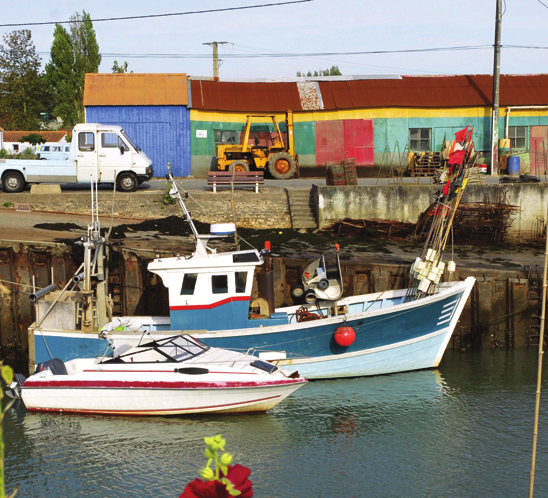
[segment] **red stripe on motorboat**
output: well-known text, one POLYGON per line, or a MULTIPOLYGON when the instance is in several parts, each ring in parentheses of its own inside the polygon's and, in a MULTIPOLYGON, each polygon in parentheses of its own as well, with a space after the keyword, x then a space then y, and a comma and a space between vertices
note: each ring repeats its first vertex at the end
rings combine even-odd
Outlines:
MULTIPOLYGON (((109 369, 102 370, 92 369, 85 369, 81 371, 84 373, 102 373, 106 374, 115 373, 142 373, 165 374, 174 374, 173 368, 172 370, 138 370, 134 369, 130 370, 125 369, 121 370, 109 369)), ((211 370, 207 373, 211 374, 232 375, 247 375, 254 376, 261 374, 257 372, 245 372, 211 371, 211 370)))
POLYGON ((223 300, 208 304, 200 305, 190 305, 170 306, 170 311, 177 310, 188 310, 207 309, 211 309, 235 301, 249 301, 251 296, 233 296, 223 300))
POLYGON ((279 395, 244 401, 237 403, 232 403, 217 405, 203 406, 199 406, 187 408, 179 408, 147 410, 137 410, 129 411, 125 410, 77 409, 53 408, 41 407, 25 407, 30 411, 58 412, 73 413, 84 413, 97 414, 95 413, 108 414, 129 415, 133 414, 137 415, 157 413, 160 414, 164 414, 167 412, 173 412, 182 413, 200 410, 223 409, 235 408, 244 405, 257 403, 279 398, 281 396, 279 395))
POLYGON ((27 380, 22 387, 23 389, 46 388, 70 388, 93 389, 101 388, 120 389, 219 389, 242 388, 268 387, 305 382, 305 379, 283 379, 274 381, 256 382, 252 381, 246 382, 224 382, 220 381, 212 382, 195 382, 177 381, 173 382, 165 381, 135 381, 105 380, 71 380, 67 379, 51 380, 27 380))

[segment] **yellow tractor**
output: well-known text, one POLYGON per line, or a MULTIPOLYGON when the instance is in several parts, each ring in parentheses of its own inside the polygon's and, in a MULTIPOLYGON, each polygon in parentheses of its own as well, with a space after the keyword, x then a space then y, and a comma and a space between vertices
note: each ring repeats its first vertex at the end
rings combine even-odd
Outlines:
POLYGON ((217 170, 244 171, 263 169, 267 168, 274 179, 290 179, 298 172, 298 157, 294 152, 294 135, 293 116, 292 111, 287 111, 286 118, 288 145, 284 145, 283 138, 275 115, 247 115, 245 127, 239 144, 222 144, 217 146, 217 170), (248 143, 253 121, 263 120, 270 118, 273 125, 274 133, 269 133, 271 144, 261 145, 259 139, 255 136, 253 145, 248 143))

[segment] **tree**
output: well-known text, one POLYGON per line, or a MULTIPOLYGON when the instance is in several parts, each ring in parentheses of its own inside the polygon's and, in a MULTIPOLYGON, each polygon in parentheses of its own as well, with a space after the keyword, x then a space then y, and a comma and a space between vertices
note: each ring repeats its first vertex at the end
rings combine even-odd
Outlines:
POLYGON ((35 146, 38 144, 42 144, 46 142, 46 139, 41 135, 37 133, 32 133, 21 137, 19 140, 20 143, 26 143, 24 142, 30 143, 30 144, 35 146))
POLYGON ((115 60, 111 70, 112 70, 112 73, 127 73, 128 71, 128 64, 125 60, 123 64, 119 65, 117 61, 115 60))
POLYGON ((83 10, 81 16, 78 12, 70 18, 70 32, 73 45, 77 86, 78 108, 78 114, 79 122, 83 122, 85 117, 84 112, 83 99, 85 79, 85 73, 97 73, 102 59, 97 41, 95 32, 91 20, 90 15, 83 10))
POLYGON ((84 121, 84 115, 83 96, 86 73, 98 73, 101 57, 95 34, 89 14, 84 11, 81 16, 78 12, 70 18, 69 32, 58 23, 55 28, 51 52, 51 59, 46 67, 46 73, 49 84, 55 96, 55 105, 54 112, 62 119, 65 126, 70 127, 79 122, 84 121))
POLYGON ((17 30, 3 36, 3 45, 0 45, 0 111, 2 126, 10 130, 31 130, 37 128, 40 122, 40 113, 43 107, 44 83, 40 70, 41 60, 37 53, 29 30, 17 30))
POLYGON ((329 76, 339 76, 343 74, 339 70, 338 66, 333 66, 329 69, 326 69, 312 72, 308 71, 306 74, 303 72, 298 71, 296 75, 298 76, 296 77, 302 77, 306 76, 310 77, 329 76))
POLYGON ((61 24, 56 24, 54 32, 54 36, 50 52, 51 56, 51 60, 46 66, 46 78, 50 89, 54 95, 54 106, 53 113, 61 118, 65 126, 72 126, 78 122, 78 99, 77 82, 75 72, 75 61, 71 37, 61 24))

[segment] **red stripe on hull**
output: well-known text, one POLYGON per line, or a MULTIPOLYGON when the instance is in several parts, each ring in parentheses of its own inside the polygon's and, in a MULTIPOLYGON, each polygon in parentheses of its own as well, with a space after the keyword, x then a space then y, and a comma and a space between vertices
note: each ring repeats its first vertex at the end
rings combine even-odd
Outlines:
POLYGON ((214 303, 202 305, 188 305, 174 306, 170 306, 170 311, 177 310, 189 310, 208 309, 212 309, 231 302, 238 301, 250 301, 250 296, 234 296, 214 303))
POLYGON ((178 382, 156 381, 119 381, 115 380, 111 381, 105 380, 63 380, 61 381, 38 380, 24 383, 22 389, 47 388, 66 388, 99 389, 103 388, 118 389, 220 389, 243 388, 268 387, 275 387, 280 385, 293 384, 304 382, 304 379, 295 379, 279 380, 271 382, 196 382, 188 382, 182 381, 178 382))

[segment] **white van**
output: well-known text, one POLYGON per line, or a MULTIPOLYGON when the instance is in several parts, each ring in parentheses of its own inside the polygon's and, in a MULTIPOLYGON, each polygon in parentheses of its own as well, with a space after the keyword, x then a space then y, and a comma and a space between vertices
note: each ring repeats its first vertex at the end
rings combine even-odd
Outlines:
POLYGON ((36 153, 39 154, 39 159, 44 160, 61 160, 68 159, 70 154, 71 146, 70 144, 58 144, 46 143, 37 146, 36 153))

